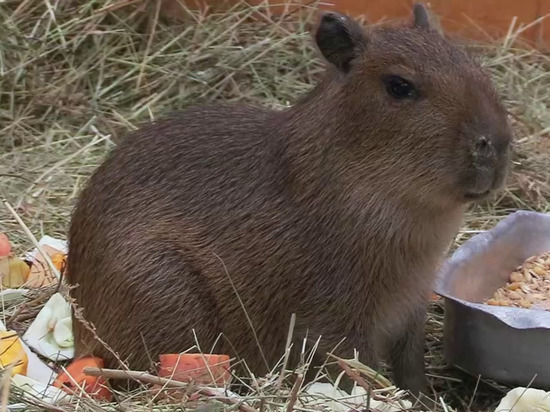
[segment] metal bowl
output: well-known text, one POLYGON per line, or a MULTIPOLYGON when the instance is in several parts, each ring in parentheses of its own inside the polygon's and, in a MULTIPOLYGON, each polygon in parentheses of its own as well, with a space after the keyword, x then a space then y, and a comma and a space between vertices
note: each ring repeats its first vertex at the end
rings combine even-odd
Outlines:
POLYGON ((507 282, 511 272, 529 257, 550 250, 550 215, 526 211, 518 211, 503 219, 492 229, 470 238, 442 265, 436 280, 435 292, 445 297, 444 349, 447 362, 471 374, 515 386, 531 386, 550 390, 550 312, 512 307, 489 306, 481 303, 507 282))

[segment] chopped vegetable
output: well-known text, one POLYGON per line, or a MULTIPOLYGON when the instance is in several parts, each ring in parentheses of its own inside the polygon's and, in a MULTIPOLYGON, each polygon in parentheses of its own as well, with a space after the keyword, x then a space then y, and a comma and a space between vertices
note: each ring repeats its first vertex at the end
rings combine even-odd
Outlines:
POLYGON ((501 401, 495 410, 495 412, 521 412, 550 411, 550 393, 543 390, 531 388, 517 387, 508 392, 504 398, 501 401))
POLYGON ((60 373, 54 383, 54 387, 60 388, 69 393, 83 390, 93 398, 97 400, 104 400, 108 402, 112 399, 112 394, 110 390, 106 385, 106 381, 104 378, 91 376, 84 373, 85 367, 104 368, 104 363, 101 358, 93 357, 85 357, 74 360, 65 370, 65 372, 60 373))
POLYGON ((54 361, 72 359, 74 355, 74 339, 72 331, 71 306, 63 297, 60 293, 55 293, 47 302, 23 336, 23 340, 38 353, 54 361))
POLYGON ((58 271, 61 271, 65 265, 66 261, 66 254, 62 253, 56 253, 51 256, 51 258, 52 262, 58 271))
POLYGON ((192 381, 204 384, 209 384, 214 382, 218 384, 225 384, 231 379, 230 366, 230 358, 226 355, 183 354, 164 354, 160 356, 160 367, 158 373, 159 376, 169 378, 180 381, 192 381))
POLYGON ((32 378, 19 374, 17 374, 12 377, 12 383, 17 387, 23 391, 23 397, 32 402, 36 402, 37 399, 51 404, 66 403, 71 397, 65 392, 60 389, 32 378))
POLYGON ((0 362, 3 370, 4 369, 11 365, 13 366, 11 376, 18 374, 24 375, 27 373, 28 361, 28 357, 16 332, 12 331, 0 331, 0 362))

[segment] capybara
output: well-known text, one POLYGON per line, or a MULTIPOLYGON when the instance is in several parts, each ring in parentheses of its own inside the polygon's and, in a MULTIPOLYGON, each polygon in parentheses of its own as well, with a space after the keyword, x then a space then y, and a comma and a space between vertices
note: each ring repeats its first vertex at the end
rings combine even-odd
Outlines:
MULTIPOLYGON (((314 341, 321 337, 314 364, 325 361, 327 352, 350 358, 357 349, 361 361, 374 367, 381 359, 390 363, 396 385, 417 394, 426 390, 423 349, 426 306, 437 265, 460 226, 467 205, 486 197, 503 186, 507 173, 512 135, 505 108, 478 60, 431 26, 424 6, 415 4, 410 23, 397 26, 364 27, 347 16, 324 11, 315 29, 315 43, 328 68, 316 86, 289 108, 274 110, 241 104, 199 105, 146 125, 128 135, 95 171, 81 194, 72 218, 69 236, 68 281, 75 286, 71 293, 100 337, 133 369, 146 369, 163 353, 180 353, 199 343, 201 351, 229 354, 244 360, 255 375, 265 374, 283 357, 291 314, 296 313, 293 353, 299 353, 303 340, 314 341)), ((74 325, 77 356, 101 356, 109 367, 119 367, 118 360, 77 320, 74 325)))

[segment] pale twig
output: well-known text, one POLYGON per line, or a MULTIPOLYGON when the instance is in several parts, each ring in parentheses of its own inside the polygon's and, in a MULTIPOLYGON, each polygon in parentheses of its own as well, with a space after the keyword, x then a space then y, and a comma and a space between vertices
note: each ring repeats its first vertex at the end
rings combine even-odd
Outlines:
POLYGON ((345 371, 348 376, 364 389, 371 398, 375 400, 384 400, 377 396, 372 389, 368 383, 358 374, 351 369, 347 363, 343 360, 339 359, 337 362, 340 367, 345 371))
MULTIPOLYGON (((90 367, 86 367, 83 371, 84 374, 92 376, 101 377, 108 379, 130 379, 144 383, 167 387, 186 389, 190 383, 180 382, 152 375, 145 372, 138 371, 124 370, 103 369, 90 367)), ((210 397, 228 405, 237 406, 240 411, 245 412, 257 412, 257 410, 247 405, 242 404, 242 402, 236 399, 220 396, 219 392, 207 387, 197 387, 197 391, 202 395, 210 397)))
POLYGON ((297 377, 295 382, 291 391, 289 402, 286 409, 286 412, 292 412, 298 398, 299 391, 300 389, 304 378, 302 374, 299 374, 297 377))
POLYGON ((283 364, 279 376, 277 387, 278 391, 280 392, 282 385, 284 380, 285 372, 287 366, 291 348, 293 333, 296 320, 296 316, 294 312, 291 317, 287 339, 285 347, 285 351, 283 364))

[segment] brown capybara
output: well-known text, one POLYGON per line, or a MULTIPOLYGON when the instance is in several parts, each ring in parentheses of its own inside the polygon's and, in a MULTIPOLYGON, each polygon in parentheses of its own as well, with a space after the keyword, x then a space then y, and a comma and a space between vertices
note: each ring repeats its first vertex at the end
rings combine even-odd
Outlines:
MULTIPOLYGON (((81 195, 72 220, 69 237, 68 279, 74 287, 72 295, 100 337, 133 369, 146 369, 163 353, 183 352, 199 342, 201 351, 229 354, 243 359, 256 375, 268 372, 283 356, 291 315, 296 314, 293 353, 300 353, 302 342, 321 338, 314 364, 326 359, 327 352, 350 358, 355 348, 362 362, 375 366, 380 358, 390 362, 397 386, 417 393, 426 390, 423 350, 426 304, 437 263, 458 230, 467 204, 485 197, 503 185, 508 166, 511 132, 506 113, 490 80, 476 60, 431 27, 424 7, 416 4, 410 25, 364 28, 347 16, 324 12, 315 32, 316 46, 327 61, 327 72, 315 88, 290 108, 278 111, 243 105, 218 104, 194 107, 141 128, 124 139, 92 176, 81 195)), ((77 354, 104 357, 107 367, 118 367, 118 360, 77 320, 74 326, 77 354)))

